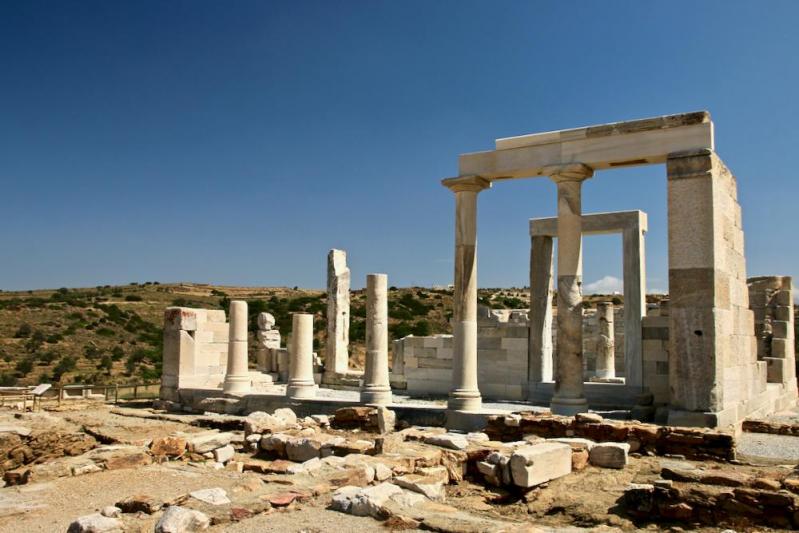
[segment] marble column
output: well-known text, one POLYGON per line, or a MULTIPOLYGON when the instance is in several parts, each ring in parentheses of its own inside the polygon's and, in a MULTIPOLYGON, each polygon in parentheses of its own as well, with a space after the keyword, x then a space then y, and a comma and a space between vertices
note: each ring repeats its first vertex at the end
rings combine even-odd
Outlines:
POLYGON ((538 383, 552 381, 553 373, 552 320, 553 311, 552 306, 553 292, 553 240, 551 236, 531 236, 530 281, 530 308, 529 321, 530 325, 528 359, 528 379, 531 389, 538 383))
POLYGON ((614 306, 612 302, 597 302, 598 333, 596 348, 596 377, 601 378, 615 378, 615 343, 614 320, 614 306))
POLYGON ((316 389, 313 374, 313 314, 296 313, 292 314, 292 326, 288 385, 285 394, 291 399, 303 399, 315 397, 316 389))
POLYGON ((251 379, 249 375, 248 362, 248 307, 246 301, 231 301, 229 309, 229 344, 226 375, 223 385, 223 389, 226 394, 245 394, 250 392, 251 386, 251 379))
POLYGON ((443 180, 443 184, 455 193, 456 207, 455 233, 454 298, 453 330, 454 342, 452 380, 452 388, 449 395, 448 408, 454 411, 469 411, 481 409, 482 402, 477 380, 477 270, 476 247, 476 227, 477 193, 491 186, 490 181, 477 175, 443 180))
POLYGON ((369 274, 367 277, 366 312, 366 357, 363 384, 360 395, 361 402, 367 404, 387 404, 392 402, 392 394, 389 382, 388 359, 388 316, 387 293, 387 274, 369 274))
POLYGON ((582 234, 581 189, 583 180, 592 177, 593 171, 583 164, 571 164, 558 167, 548 173, 557 185, 558 197, 558 227, 557 231, 558 243, 557 350, 554 393, 550 407, 553 414, 571 415, 588 410, 587 400, 584 396, 582 334, 582 234))
POLYGON ((626 228, 623 232, 623 263, 624 299, 625 385, 630 386, 643 387, 643 370, 642 319, 646 314, 646 280, 644 235, 646 231, 646 219, 645 214, 636 227, 626 228))

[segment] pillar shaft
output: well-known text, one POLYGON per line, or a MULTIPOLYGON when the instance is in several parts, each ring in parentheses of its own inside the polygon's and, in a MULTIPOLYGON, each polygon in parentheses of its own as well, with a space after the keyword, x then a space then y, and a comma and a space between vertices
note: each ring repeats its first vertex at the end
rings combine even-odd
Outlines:
POLYGON ((391 403, 392 395, 389 382, 388 359, 388 315, 387 292, 387 274, 368 274, 367 279, 366 312, 366 360, 363 385, 360 396, 361 402, 369 404, 386 404, 391 403))
POLYGON ((600 378, 615 378, 615 354, 614 307, 612 302, 598 302, 597 307, 598 333, 596 348, 596 376, 600 378))
POLYGON ((634 228, 626 228, 623 233, 623 265, 624 295, 624 323, 625 385, 643 387, 643 376, 642 319, 646 314, 646 286, 645 261, 644 230, 638 225, 634 228))
POLYGON ((531 236, 530 279, 530 311, 529 320, 530 326, 529 343, 528 378, 531 390, 535 383, 546 381, 552 381, 553 375, 552 317, 553 275, 553 239, 549 236, 531 236))
POLYGON ((570 165, 551 174, 557 185, 558 195, 558 247, 557 350, 554 393, 551 405, 552 413, 569 415, 588 410, 588 406, 584 394, 583 377, 582 322, 582 232, 581 195, 582 182, 593 174, 591 170, 583 165, 570 165))
POLYGON ((450 410, 479 410, 482 403, 477 381, 477 272, 476 249, 476 227, 477 195, 481 190, 490 187, 490 182, 480 177, 466 177, 443 181, 445 185, 455 193, 456 204, 455 237, 454 297, 454 342, 452 384, 448 405, 450 410))
POLYGON ((292 399, 311 398, 315 396, 316 388, 313 376, 313 315, 304 313, 294 313, 292 317, 292 327, 288 385, 286 391, 287 396, 292 399))
POLYGON ((245 394, 251 391, 251 380, 248 367, 248 310, 246 301, 231 301, 229 311, 229 345, 227 363, 227 369, 223 387, 224 393, 245 394))

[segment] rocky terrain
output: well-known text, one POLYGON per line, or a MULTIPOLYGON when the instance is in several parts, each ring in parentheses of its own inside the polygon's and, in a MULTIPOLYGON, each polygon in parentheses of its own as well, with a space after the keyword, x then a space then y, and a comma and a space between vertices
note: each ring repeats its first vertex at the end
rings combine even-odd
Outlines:
POLYGON ((596 414, 561 417, 530 413, 493 416, 485 433, 448 433, 443 428, 403 427, 387 408, 355 407, 339 409, 335 414, 299 418, 288 408, 242 416, 161 411, 140 403, 125 406, 72 402, 63 408, 34 413, 5 411, 0 414, 0 452, 5 488, 0 489, 0 531, 146 532, 235 531, 427 530, 432 531, 622 531, 638 529, 751 530, 788 530, 799 526, 799 473, 794 466, 759 466, 736 459, 735 438, 718 432, 606 420, 596 414))

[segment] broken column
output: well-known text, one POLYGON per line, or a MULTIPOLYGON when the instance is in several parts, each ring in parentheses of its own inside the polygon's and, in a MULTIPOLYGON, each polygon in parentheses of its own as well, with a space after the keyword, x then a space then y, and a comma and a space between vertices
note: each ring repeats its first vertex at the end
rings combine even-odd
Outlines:
POLYGON ((231 301, 229 311, 229 336, 227 368, 223 389, 226 394, 245 394, 250 392, 251 382, 248 366, 248 309, 246 301, 231 301))
POLYGON ((342 250, 332 249, 328 255, 327 284, 327 336, 325 358, 325 374, 328 380, 334 380, 337 375, 346 374, 348 369, 348 352, 350 317, 350 271, 346 263, 346 252, 342 250))
POLYGON ((366 312, 366 360, 363 384, 360 397, 362 403, 371 404, 384 404, 391 403, 392 395, 389 382, 388 361, 388 316, 387 293, 387 274, 368 274, 367 279, 366 312))
POLYGON ((477 378, 477 277, 476 236, 477 193, 491 186, 490 181, 478 176, 446 179, 442 183, 455 193, 456 208, 455 233, 455 246, 453 332, 454 339, 452 384, 447 408, 454 411, 467 411, 480 409, 482 404, 477 378))
POLYGON ((582 329, 582 234, 581 189, 583 181, 593 176, 593 170, 579 163, 559 166, 551 171, 549 175, 557 185, 558 195, 558 249, 557 350, 554 393, 550 406, 552 414, 571 415, 589 410, 584 394, 583 373, 582 329))
POLYGON ((598 336, 596 346, 596 377, 601 378, 615 378, 615 344, 614 321, 614 306, 612 302, 597 302, 598 336))
POLYGON ((313 376, 313 315, 305 313, 293 313, 292 318, 291 347, 289 354, 290 359, 288 384, 286 394, 288 398, 293 399, 313 398, 316 393, 316 387, 313 376))
POLYGON ((257 367, 259 371, 269 373, 274 372, 278 372, 278 366, 274 356, 276 350, 280 348, 281 338, 280 332, 274 328, 275 322, 274 316, 267 312, 263 312, 258 315, 257 321, 258 325, 258 329, 256 333, 257 343, 256 355, 257 367))

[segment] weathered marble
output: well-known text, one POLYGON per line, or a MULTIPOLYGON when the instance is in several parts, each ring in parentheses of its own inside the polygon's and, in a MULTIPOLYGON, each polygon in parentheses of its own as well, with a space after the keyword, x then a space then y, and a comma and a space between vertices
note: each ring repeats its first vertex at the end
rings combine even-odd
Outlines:
POLYGON ((387 291, 387 274, 369 274, 367 278, 366 313, 366 360, 363 384, 360 395, 361 402, 368 404, 384 404, 391 403, 392 395, 389 382, 388 359, 388 314, 387 291))
POLYGON ((313 376, 313 315, 304 313, 294 313, 292 317, 292 326, 288 385, 286 391, 287 397, 293 399, 314 398, 317 388, 313 376))
POLYGON ((230 301, 229 313, 230 317, 227 368, 223 389, 226 394, 245 394, 251 391, 251 378, 249 374, 248 363, 248 307, 246 301, 230 301))
POLYGON ((599 326, 599 333, 597 338, 596 351, 596 376, 600 378, 615 378, 615 345, 614 322, 614 307, 612 302, 599 302, 597 305, 597 314, 599 326))
POLYGON ((346 374, 348 369, 350 312, 350 270, 347 266, 346 258, 346 251, 333 249, 328 253, 327 282, 327 340, 325 356, 325 374, 334 380, 337 374, 346 374))

